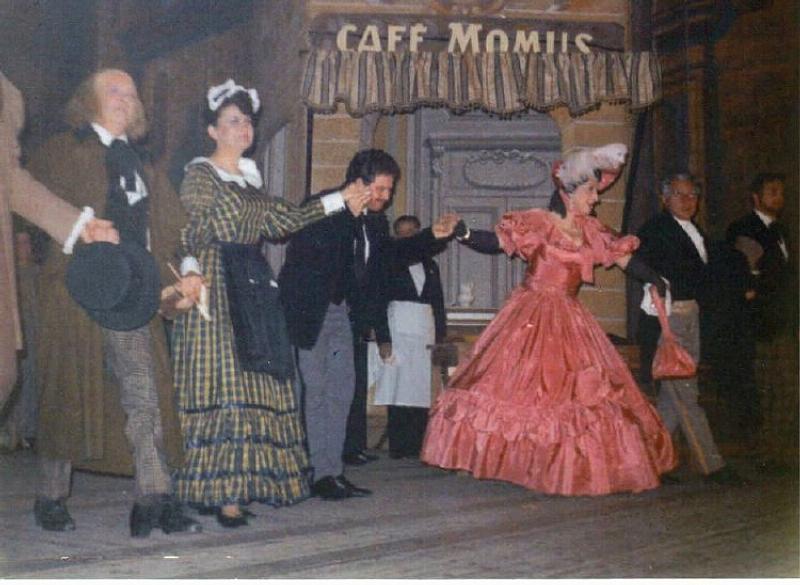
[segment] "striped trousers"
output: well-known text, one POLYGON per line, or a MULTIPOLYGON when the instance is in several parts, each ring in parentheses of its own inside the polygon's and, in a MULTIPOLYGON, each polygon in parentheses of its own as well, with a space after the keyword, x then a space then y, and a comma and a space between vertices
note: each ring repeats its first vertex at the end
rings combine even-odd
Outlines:
MULTIPOLYGON (((716 446, 705 412, 698 402, 699 392, 697 377, 687 379, 661 380, 657 404, 657 409, 667 430, 671 433, 680 428, 686 438, 692 453, 704 474, 709 474, 723 467, 725 463, 716 446)), ((700 349, 699 310, 696 301, 675 301, 669 318, 669 325, 681 346, 699 363, 701 354, 700 349)))
MULTIPOLYGON (((119 387, 121 405, 126 415, 125 434, 133 450, 135 473, 135 495, 138 501, 156 495, 171 493, 171 482, 164 452, 163 434, 156 385, 152 335, 148 326, 130 331, 117 331, 102 329, 105 366, 116 379, 119 387)), ((67 460, 40 458, 41 483, 39 495, 52 499, 69 497, 72 468, 72 462, 67 460)))

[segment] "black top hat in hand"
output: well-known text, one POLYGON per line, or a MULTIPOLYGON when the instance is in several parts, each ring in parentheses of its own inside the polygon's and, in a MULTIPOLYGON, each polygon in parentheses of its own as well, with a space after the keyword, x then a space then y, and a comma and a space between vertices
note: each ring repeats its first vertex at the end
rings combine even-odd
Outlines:
POLYGON ((155 258, 144 248, 136 243, 122 241, 117 245, 101 242, 77 247, 67 269, 66 278, 67 289, 75 301, 87 312, 89 316, 103 327, 111 330, 126 331, 142 327, 151 320, 159 308, 160 280, 155 258))

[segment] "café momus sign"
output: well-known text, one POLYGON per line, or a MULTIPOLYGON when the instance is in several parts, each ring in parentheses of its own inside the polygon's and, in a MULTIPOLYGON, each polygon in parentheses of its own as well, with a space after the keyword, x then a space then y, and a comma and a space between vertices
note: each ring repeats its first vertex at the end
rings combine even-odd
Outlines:
MULTIPOLYGON (((589 45, 593 38, 591 34, 580 32, 573 35, 563 31, 518 29, 512 32, 497 28, 485 30, 483 24, 452 22, 447 25, 450 31, 447 52, 452 53, 485 53, 503 52, 552 54, 558 52, 566 53, 571 45, 584 54, 592 53, 589 45)), ((373 24, 364 25, 360 31, 357 25, 348 23, 340 27, 336 38, 337 48, 341 51, 355 50, 359 52, 394 52, 400 50, 407 50, 413 53, 418 52, 428 30, 426 25, 419 23, 404 25, 387 25, 383 39, 378 26, 373 24)))

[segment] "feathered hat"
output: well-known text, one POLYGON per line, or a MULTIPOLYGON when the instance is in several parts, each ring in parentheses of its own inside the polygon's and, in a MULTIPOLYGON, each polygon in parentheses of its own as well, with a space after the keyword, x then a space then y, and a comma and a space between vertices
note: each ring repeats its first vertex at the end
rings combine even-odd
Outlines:
POLYGON ((562 161, 556 161, 553 165, 553 179, 557 187, 569 193, 573 192, 575 188, 591 179, 599 179, 598 191, 602 191, 612 184, 619 175, 625 162, 628 150, 624 144, 612 143, 601 147, 581 149, 571 153, 562 161), (602 174, 599 178, 596 173, 599 169, 602 174))

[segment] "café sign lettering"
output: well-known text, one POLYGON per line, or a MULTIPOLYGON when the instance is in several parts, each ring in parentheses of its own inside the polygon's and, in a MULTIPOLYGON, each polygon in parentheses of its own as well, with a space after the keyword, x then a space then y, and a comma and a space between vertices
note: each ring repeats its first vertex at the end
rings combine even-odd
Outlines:
MULTIPOLYGON (((452 22, 447 25, 450 31, 447 51, 451 53, 507 52, 532 53, 543 53, 567 52, 571 40, 579 51, 583 53, 592 52, 588 45, 592 40, 592 35, 583 32, 575 34, 572 40, 568 32, 528 30, 516 30, 512 35, 502 29, 494 28, 484 32, 482 24, 452 22)), ((337 48, 342 51, 355 50, 362 52, 398 51, 401 44, 407 42, 409 52, 417 52, 427 30, 426 26, 420 23, 408 25, 387 25, 385 39, 382 40, 378 25, 366 25, 359 35, 358 27, 352 23, 341 26, 337 35, 337 48), (358 43, 350 42, 349 34, 359 37, 358 43)))

